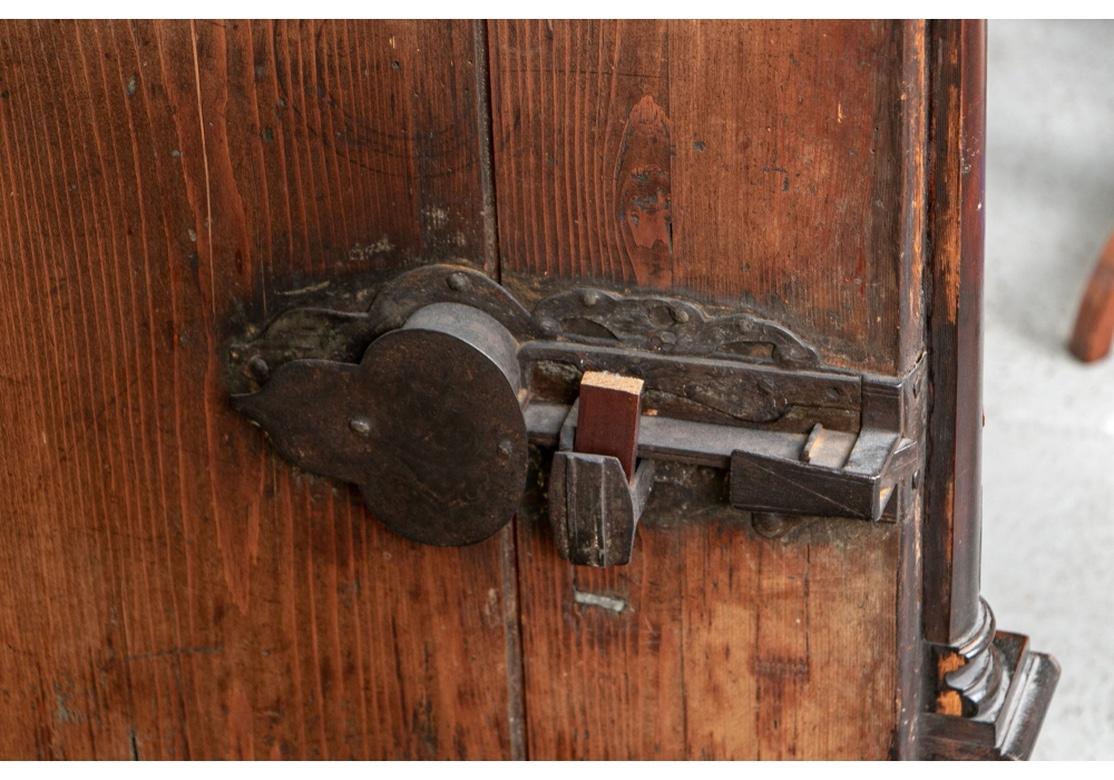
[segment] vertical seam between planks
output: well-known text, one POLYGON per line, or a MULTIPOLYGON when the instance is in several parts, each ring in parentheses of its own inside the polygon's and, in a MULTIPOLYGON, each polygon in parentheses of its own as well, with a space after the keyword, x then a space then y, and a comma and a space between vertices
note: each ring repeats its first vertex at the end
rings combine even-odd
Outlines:
MULTIPOLYGON (((478 19, 473 24, 473 66, 476 90, 476 127, 481 186, 483 229, 483 271, 498 282, 502 282, 499 240, 498 202, 496 185, 491 73, 491 52, 486 20, 478 19)), ((525 689, 525 677, 519 592, 520 586, 517 534, 517 515, 501 534, 501 570, 507 694, 507 716, 511 760, 524 760, 528 758, 525 689)))
POLYGON ((476 123, 478 154, 481 184, 483 231, 483 271, 497 281, 502 282, 498 242, 498 216, 494 167, 492 94, 490 73, 488 37, 485 20, 475 20, 474 25, 474 69, 476 96, 476 123))

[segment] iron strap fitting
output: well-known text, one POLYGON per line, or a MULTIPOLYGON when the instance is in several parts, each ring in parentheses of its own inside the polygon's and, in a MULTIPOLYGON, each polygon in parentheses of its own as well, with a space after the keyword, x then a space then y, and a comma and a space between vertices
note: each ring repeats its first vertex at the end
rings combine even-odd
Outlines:
POLYGON ((365 312, 302 305, 279 313, 261 327, 249 327, 228 345, 228 377, 234 406, 262 428, 282 455, 305 471, 358 484, 373 515, 397 532, 420 542, 438 545, 472 544, 493 535, 515 515, 526 486, 529 445, 555 449, 548 478, 548 514, 560 555, 576 564, 608 567, 630 561, 636 526, 653 488, 655 464, 669 461, 724 470, 728 476, 730 505, 749 512, 894 521, 902 495, 912 495, 923 458, 917 398, 923 386, 923 361, 902 378, 866 375, 821 365, 817 351, 780 324, 734 310, 718 309, 675 298, 581 287, 540 298, 529 310, 500 285, 468 265, 430 265, 404 272, 384 283, 365 312))

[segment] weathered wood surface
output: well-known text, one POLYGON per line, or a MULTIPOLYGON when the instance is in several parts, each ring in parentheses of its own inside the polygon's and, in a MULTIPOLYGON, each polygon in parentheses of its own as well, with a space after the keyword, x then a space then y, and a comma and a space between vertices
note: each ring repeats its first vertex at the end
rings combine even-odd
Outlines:
POLYGON ((925 120, 926 29, 920 22, 66 23, 5 23, 0 32, 0 433, 10 455, 0 465, 0 756, 31 757, 883 757, 906 752, 916 669, 898 667, 919 650, 919 513, 885 526, 835 520, 767 525, 729 509, 693 512, 687 504, 727 496, 709 471, 661 473, 629 567, 600 572, 571 566, 557 557, 536 490, 516 527, 476 547, 448 550, 410 545, 376 524, 351 492, 293 472, 226 404, 218 350, 231 325, 300 300, 299 290, 433 260, 463 259, 501 277, 521 297, 584 283, 648 287, 745 307, 790 327, 836 365, 899 375, 924 349, 921 291, 925 120))
POLYGON ((906 159, 904 117, 921 110, 921 94, 903 66, 905 41, 922 36, 920 25, 888 22, 746 22, 624 21, 607 23, 526 21, 490 24, 493 137, 503 280, 520 294, 553 278, 581 278, 690 293, 712 301, 743 304, 784 324, 820 347, 828 362, 896 374, 912 365, 921 344, 920 325, 909 317, 920 305, 899 282, 902 268, 915 265, 904 245, 906 208, 920 205, 903 173, 917 163, 906 159))
POLYGON ((685 504, 709 505, 724 489, 711 472, 659 467, 658 480, 629 566, 602 570, 570 566, 557 557, 544 517, 525 514, 519 522, 521 600, 530 755, 541 760, 590 756, 605 759, 886 757, 894 737, 896 675, 894 606, 899 532, 895 526, 820 520, 775 539, 753 532, 744 513, 724 508, 685 513, 685 504))
POLYGON ((266 312, 299 300, 295 290, 344 275, 457 256, 492 262, 484 203, 484 122, 477 112, 476 32, 474 23, 4 23, 0 38, 0 439, 0 755, 7 758, 426 757, 506 757, 512 754, 505 626, 514 626, 515 604, 505 596, 501 541, 459 550, 411 545, 371 520, 354 493, 293 472, 228 405, 219 370, 222 329, 245 299, 266 312))
MULTIPOLYGON (((721 303, 739 302, 803 335, 830 363, 897 374, 911 367, 924 346, 921 296, 925 31, 921 23, 528 22, 490 23, 493 138, 502 280, 520 295, 583 283, 667 289, 721 303)), ((897 641, 915 655, 919 629, 915 613, 898 613, 899 595, 914 604, 919 588, 914 540, 919 514, 902 518, 902 529, 829 521, 774 540, 749 531, 747 518, 693 510, 680 498, 667 510, 655 494, 641 526, 630 567, 600 572, 563 565, 553 552, 542 521, 519 523, 520 587, 530 754, 535 757, 882 757, 906 752, 917 692, 898 686, 897 641)), ((656 493, 669 492, 668 477, 658 473, 656 493)))

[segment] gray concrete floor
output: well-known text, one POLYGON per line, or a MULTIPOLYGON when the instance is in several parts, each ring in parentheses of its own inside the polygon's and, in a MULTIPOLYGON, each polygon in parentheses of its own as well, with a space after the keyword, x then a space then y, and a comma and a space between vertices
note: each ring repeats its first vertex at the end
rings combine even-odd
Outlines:
POLYGON ((1064 672, 1034 756, 1039 759, 1114 759, 1114 503, 1114 357, 1088 367, 1073 360, 1065 346, 1083 288, 1107 234, 1114 230, 1114 22, 1022 22, 1000 21, 989 25, 987 220, 983 483, 984 513, 983 593, 996 612, 1000 628, 1030 634, 1034 648, 1054 653, 1064 672))

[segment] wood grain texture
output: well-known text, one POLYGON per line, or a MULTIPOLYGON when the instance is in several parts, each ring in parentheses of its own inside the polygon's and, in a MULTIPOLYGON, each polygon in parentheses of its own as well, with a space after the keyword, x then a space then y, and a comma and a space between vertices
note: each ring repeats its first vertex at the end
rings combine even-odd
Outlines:
MULTIPOLYGON (((980 76, 957 28, 913 22, 533 22, 3 23, 0 35, 0 439, 14 456, 0 460, 0 757, 30 758, 409 757, 660 758, 875 758, 911 755, 922 675, 919 603, 927 598, 929 626, 946 636, 953 594, 970 586, 972 547, 936 561, 959 519, 922 527, 916 499, 895 524, 758 518, 727 508, 723 477, 701 469, 662 469, 629 566, 597 572, 559 559, 544 516, 544 477, 535 478, 521 519, 488 543, 448 551, 410 544, 377 525, 350 490, 293 472, 227 404, 220 349, 229 333, 346 276, 378 277, 422 262, 461 260, 499 276, 524 300, 579 284, 657 289, 747 309, 791 327, 835 366, 901 375, 923 354, 926 316, 933 318, 936 387, 969 400, 971 341, 946 328, 971 319, 973 232, 961 230, 978 190, 959 150, 978 143, 954 111, 980 76), (926 230, 937 260, 922 276, 926 230), (930 125, 936 160, 923 154, 930 125)), ((970 505, 970 479, 944 495, 949 510, 970 505)), ((968 459, 932 462, 944 485, 968 459)))
POLYGON ((932 155, 927 222, 931 247, 928 354, 931 395, 925 512, 932 521, 925 533, 924 605, 925 638, 947 646, 969 636, 980 619, 982 380, 982 339, 986 85, 986 26, 983 20, 933 22, 930 145, 932 155))
POLYGON ((515 613, 510 535, 472 548, 444 550, 409 544, 375 523, 350 491, 293 473, 226 404, 218 350, 226 328, 248 308, 264 313, 297 300, 295 290, 340 276, 459 256, 494 270, 491 215, 485 213, 482 69, 476 67, 477 28, 471 23, 5 23, 0 33, 0 437, 8 454, 0 465, 0 757, 18 758, 508 757, 515 751, 506 646, 515 613))
POLYGON ((884 22, 495 22, 490 25, 493 135, 503 280, 523 296, 557 278, 588 278, 613 285, 673 290, 720 303, 736 303, 785 324, 819 347, 829 363, 898 374, 914 363, 920 343, 919 287, 906 271, 917 226, 908 223, 918 204, 906 171, 919 164, 915 154, 907 155, 907 118, 923 111, 915 76, 904 67, 907 36, 923 36, 923 26, 884 22))
MULTIPOLYGON (((679 575, 679 533, 646 533, 641 530, 630 565, 603 569, 572 565, 558 557, 544 512, 543 485, 533 483, 517 524, 520 583, 519 587, 527 711, 527 740, 532 760, 579 759, 680 759, 685 757, 683 704, 686 692, 681 664, 683 640, 680 634, 683 578, 679 575)), ((539 473, 548 473, 549 459, 544 459, 539 473)))
POLYGON ((640 526, 631 564, 604 570, 568 566, 556 556, 543 515, 519 515, 520 590, 531 757, 539 759, 639 759, 883 758, 890 754, 895 726, 895 605, 899 534, 895 526, 820 519, 781 538, 763 538, 753 531, 745 513, 715 506, 686 514, 687 505, 707 506, 723 491, 723 482, 708 470, 689 472, 659 465, 659 478, 640 526))
MULTIPOLYGON (((901 338, 902 366, 924 365, 927 336, 927 311, 925 287, 926 236, 929 156, 925 141, 929 118, 929 87, 932 32, 924 20, 906 20, 903 33, 903 93, 905 105, 903 137, 904 163, 902 208, 903 238, 899 289, 908 302, 902 308, 901 338)), ((897 623, 898 715, 893 754, 898 759, 909 759, 919 757, 919 715, 932 694, 923 642, 924 563, 923 548, 925 517, 923 489, 914 489, 907 495, 898 494, 896 515, 901 525, 898 579, 897 623)), ((923 440, 926 435, 927 400, 923 391, 923 381, 917 381, 906 395, 907 409, 903 424, 907 438, 923 440)), ((924 451, 917 471, 924 473, 924 451)))
MULTIPOLYGON (((833 364, 898 375, 912 366, 923 350, 922 258, 925 172, 925 28, 923 23, 497 22, 489 25, 494 155, 503 281, 521 296, 584 283, 663 289, 716 302, 738 304, 791 327, 833 364)), ((910 507, 898 526, 814 520, 784 535, 766 539, 743 513, 698 508, 725 502, 721 481, 666 472, 659 474, 629 567, 600 572, 563 565, 552 552, 544 520, 519 524, 520 585, 529 743, 532 757, 875 758, 907 754, 919 699, 916 663, 899 667, 898 646, 919 656, 919 615, 907 606, 919 597, 919 514, 910 507)))

